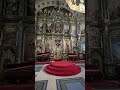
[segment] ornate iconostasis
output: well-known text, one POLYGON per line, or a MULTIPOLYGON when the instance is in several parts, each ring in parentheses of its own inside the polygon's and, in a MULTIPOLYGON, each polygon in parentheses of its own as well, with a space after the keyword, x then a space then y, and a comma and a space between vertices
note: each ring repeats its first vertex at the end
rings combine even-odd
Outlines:
POLYGON ((52 58, 61 58, 65 59, 67 54, 70 53, 77 53, 75 54, 81 53, 85 51, 85 44, 84 39, 85 41, 84 32, 84 21, 81 20, 82 23, 79 23, 81 22, 77 20, 76 16, 75 16, 68 10, 59 6, 59 4, 55 6, 52 6, 46 7, 42 9, 37 12, 36 19, 36 56, 38 52, 41 53, 45 53, 49 52, 51 54, 52 58), (83 34, 80 33, 82 32, 83 34))

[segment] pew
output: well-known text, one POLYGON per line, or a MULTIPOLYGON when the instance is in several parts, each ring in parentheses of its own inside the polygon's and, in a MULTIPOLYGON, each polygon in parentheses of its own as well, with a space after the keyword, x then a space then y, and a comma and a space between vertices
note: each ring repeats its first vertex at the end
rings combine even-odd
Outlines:
POLYGON ((48 61, 50 61, 50 54, 48 53, 42 53, 38 55, 37 56, 37 60, 41 62, 48 61))
POLYGON ((69 53, 68 56, 68 61, 74 61, 78 60, 78 56, 77 55, 73 53, 69 53))
POLYGON ((0 90, 34 90, 34 85, 3 85, 5 86, 0 86, 0 90))
POLYGON ((11 64, 4 66, 5 70, 4 73, 4 77, 5 81, 12 83, 18 83, 16 84, 23 83, 28 82, 26 83, 31 82, 33 81, 34 83, 33 79, 34 81, 34 71, 35 73, 34 68, 34 62, 25 62, 23 63, 15 64, 11 64))
POLYGON ((120 64, 118 64, 117 63, 116 68, 117 80, 119 80, 120 82, 120 64))
POLYGON ((94 81, 103 80, 103 76, 102 73, 98 67, 98 66, 90 64, 86 64, 85 67, 86 65, 85 73, 86 81, 94 81))
POLYGON ((85 86, 85 90, 95 90, 91 85, 87 84, 85 86))

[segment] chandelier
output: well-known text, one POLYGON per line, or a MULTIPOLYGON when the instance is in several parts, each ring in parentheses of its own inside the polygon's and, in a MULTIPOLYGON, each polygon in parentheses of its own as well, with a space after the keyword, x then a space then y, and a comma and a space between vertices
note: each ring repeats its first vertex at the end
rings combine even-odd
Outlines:
POLYGON ((85 9, 84 0, 65 0, 69 7, 69 8, 78 12, 85 13, 85 9))

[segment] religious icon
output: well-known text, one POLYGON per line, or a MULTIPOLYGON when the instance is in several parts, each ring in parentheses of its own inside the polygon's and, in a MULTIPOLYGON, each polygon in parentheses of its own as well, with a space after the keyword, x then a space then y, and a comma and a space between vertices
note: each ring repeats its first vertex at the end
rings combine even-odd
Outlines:
POLYGON ((72 48, 77 46, 76 44, 76 40, 77 41, 75 37, 72 37, 72 48))
POLYGON ((4 32, 3 35, 3 44, 6 45, 11 45, 11 43, 12 45, 11 40, 13 40, 13 45, 16 38, 16 32, 4 32))
MULTIPOLYGON (((43 46, 42 41, 42 37, 41 36, 37 36, 36 45, 36 54, 39 50, 39 53, 42 53, 42 48, 43 46)), ((37 55, 38 55, 38 54, 37 53, 37 55)))
POLYGON ((44 33, 47 29, 48 25, 45 23, 43 23, 42 28, 42 29, 44 33))
POLYGON ((51 25, 53 24, 48 24, 46 31, 46 33, 51 33, 51 25))
POLYGON ((44 10, 44 14, 47 14, 47 10, 45 8, 44 10))
POLYGON ((43 11, 41 9, 38 14, 41 18, 43 15, 43 11))
POLYGON ((65 13, 65 20, 69 20, 69 16, 68 13, 65 13))
POLYGON ((50 46, 49 41, 47 41, 45 47, 45 52, 50 52, 50 47, 49 49, 50 46))
POLYGON ((25 43, 25 44, 24 48, 25 46, 24 51, 25 51, 24 56, 27 58, 31 58, 31 59, 35 58, 35 51, 36 53, 35 48, 35 35, 32 33, 25 33, 25 41, 24 39, 25 43))
POLYGON ((69 45, 70 44, 66 43, 66 48, 65 52, 69 52, 69 45))
POLYGON ((73 47, 73 53, 76 54, 77 54, 77 47, 73 47))
POLYGON ((62 29, 62 24, 60 22, 56 22, 55 25, 55 33, 62 33, 61 27, 62 29))
POLYGON ((55 52, 56 50, 55 54, 56 58, 61 58, 61 45, 62 44, 58 43, 56 44, 56 48, 55 52))
POLYGON ((62 40, 55 40, 55 45, 54 52, 55 50, 54 57, 55 58, 61 58, 62 56, 61 52, 62 53, 61 41, 62 40))
POLYGON ((77 26, 73 25, 71 27, 71 35, 76 35, 76 27, 77 26))
POLYGON ((42 47, 41 46, 37 46, 36 49, 36 53, 38 56, 41 52, 42 54, 42 47))
POLYGON ((72 17, 72 13, 69 13, 69 18, 71 21, 72 17))
POLYGON ((48 26, 47 31, 49 33, 51 33, 51 28, 52 27, 48 26))
POLYGON ((52 16, 51 11, 48 11, 48 16, 51 17, 52 16))
POLYGON ((68 34, 69 34, 69 25, 67 24, 64 25, 64 30, 65 32, 63 33, 68 34))
POLYGON ((42 41, 42 39, 38 40, 36 40, 36 45, 39 46, 41 45, 42 41))
POLYGON ((12 0, 11 2, 11 0, 7 0, 6 13, 8 15, 16 15, 17 13, 17 3, 19 3, 15 0, 12 0))
POLYGON ((45 39, 45 52, 51 52, 51 40, 53 40, 49 37, 45 39))
POLYGON ((65 52, 69 52, 70 50, 70 40, 69 39, 65 39, 64 46, 64 50, 65 52))
POLYGON ((120 36, 119 36, 115 35, 117 36, 112 36, 111 39, 111 44, 112 48, 111 46, 112 52, 112 56, 116 59, 114 60, 119 61, 120 59, 120 36))
POLYGON ((40 23, 38 24, 38 28, 37 32, 43 33, 42 32, 42 23, 40 23))

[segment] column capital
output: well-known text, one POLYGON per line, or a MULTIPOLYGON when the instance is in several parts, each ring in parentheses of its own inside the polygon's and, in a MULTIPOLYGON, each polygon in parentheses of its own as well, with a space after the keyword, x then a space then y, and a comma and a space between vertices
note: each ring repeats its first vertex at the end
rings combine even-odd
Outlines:
POLYGON ((18 31, 23 31, 23 22, 21 21, 19 21, 18 26, 19 30, 18 28, 18 31))
POLYGON ((108 19, 104 19, 104 25, 106 25, 106 26, 110 25, 110 20, 108 19))

